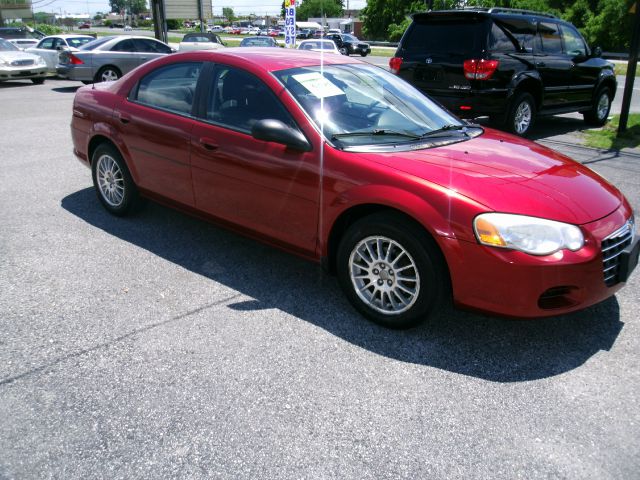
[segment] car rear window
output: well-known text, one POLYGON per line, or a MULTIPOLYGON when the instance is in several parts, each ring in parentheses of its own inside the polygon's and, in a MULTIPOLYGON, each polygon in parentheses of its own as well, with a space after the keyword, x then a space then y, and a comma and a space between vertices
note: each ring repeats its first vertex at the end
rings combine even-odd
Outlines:
POLYGON ((78 49, 82 50, 93 50, 102 45, 113 39, 115 37, 102 37, 102 38, 95 40, 89 42, 83 45, 78 49))
POLYGON ((424 18, 414 21, 402 43, 406 57, 440 54, 445 55, 467 55, 481 51, 486 38, 486 19, 472 18, 458 18, 424 18))

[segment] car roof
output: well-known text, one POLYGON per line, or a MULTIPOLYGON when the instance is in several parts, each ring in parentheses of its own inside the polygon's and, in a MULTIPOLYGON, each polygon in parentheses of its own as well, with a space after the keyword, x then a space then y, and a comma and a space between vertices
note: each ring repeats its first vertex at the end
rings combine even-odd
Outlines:
POLYGON ((81 34, 56 34, 52 35, 49 35, 39 40, 43 40, 47 38, 60 38, 64 39, 73 38, 88 38, 97 39, 91 35, 81 34))
MULTIPOLYGON (((175 58, 179 55, 194 55, 201 56, 203 61, 219 59, 226 57, 235 59, 241 63, 245 62, 251 65, 255 68, 267 72, 271 72, 293 68, 319 65, 320 56, 315 52, 294 49, 272 48, 233 47, 224 49, 212 51, 202 51, 190 52, 182 54, 178 53, 170 56, 175 58)), ((351 64, 363 64, 364 62, 354 58, 336 55, 324 58, 323 64, 328 65, 351 64)))

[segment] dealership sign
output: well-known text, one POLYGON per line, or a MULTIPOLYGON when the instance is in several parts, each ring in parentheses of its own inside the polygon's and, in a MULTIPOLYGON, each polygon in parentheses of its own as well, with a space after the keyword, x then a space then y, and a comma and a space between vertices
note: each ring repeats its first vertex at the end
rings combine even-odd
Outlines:
POLYGON ((287 48, 294 48, 296 40, 296 6, 295 4, 296 0, 285 0, 285 44, 287 48))
POLYGON ((196 19, 201 18, 201 13, 203 19, 212 18, 212 0, 165 0, 164 3, 165 19, 196 19))

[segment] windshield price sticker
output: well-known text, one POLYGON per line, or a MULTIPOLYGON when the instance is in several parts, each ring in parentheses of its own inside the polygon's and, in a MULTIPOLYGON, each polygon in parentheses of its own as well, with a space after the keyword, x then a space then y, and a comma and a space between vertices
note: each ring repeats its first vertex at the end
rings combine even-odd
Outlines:
POLYGON ((316 72, 294 75, 292 77, 308 90, 313 95, 318 98, 324 98, 332 96, 341 95, 344 93, 341 89, 319 73, 316 72))

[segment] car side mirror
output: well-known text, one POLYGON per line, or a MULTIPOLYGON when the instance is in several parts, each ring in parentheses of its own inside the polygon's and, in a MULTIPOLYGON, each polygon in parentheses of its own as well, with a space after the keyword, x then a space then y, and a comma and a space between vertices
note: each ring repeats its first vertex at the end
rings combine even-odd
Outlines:
POLYGON ((597 58, 601 57, 602 55, 602 51, 601 47, 598 46, 594 48, 592 52, 592 57, 597 58))
POLYGON ((293 149, 306 152, 311 150, 311 145, 301 132, 290 127, 278 120, 274 119, 264 119, 256 122, 252 128, 251 133, 254 138, 264 141, 282 144, 293 149))

